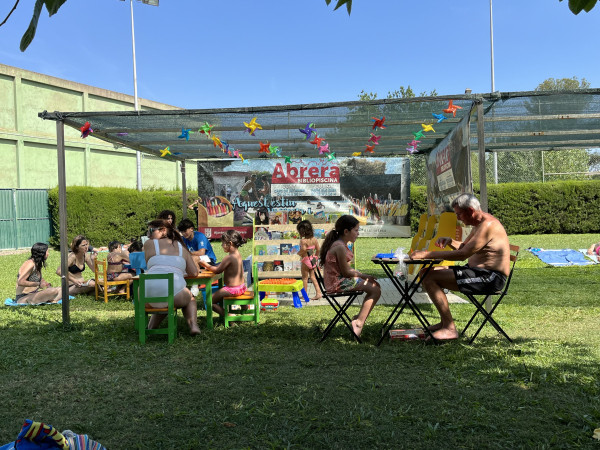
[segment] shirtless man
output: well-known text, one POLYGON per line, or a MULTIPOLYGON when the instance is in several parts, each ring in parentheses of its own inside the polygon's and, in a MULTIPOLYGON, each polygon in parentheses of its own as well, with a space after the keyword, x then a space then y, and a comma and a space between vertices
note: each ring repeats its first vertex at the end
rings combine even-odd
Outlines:
POLYGON ((448 245, 454 250, 446 251, 415 251, 410 255, 412 259, 425 259, 432 258, 453 261, 461 261, 468 258, 468 264, 464 266, 437 267, 432 270, 423 281, 423 286, 440 314, 441 322, 430 327, 434 338, 440 340, 451 340, 459 337, 448 304, 444 289, 477 294, 497 291, 503 288, 510 271, 510 248, 507 234, 500 221, 488 213, 483 212, 476 197, 471 194, 462 194, 452 201, 452 206, 459 220, 466 224, 474 227, 464 242, 454 240, 449 237, 441 237, 435 242, 438 247, 443 248, 448 245))

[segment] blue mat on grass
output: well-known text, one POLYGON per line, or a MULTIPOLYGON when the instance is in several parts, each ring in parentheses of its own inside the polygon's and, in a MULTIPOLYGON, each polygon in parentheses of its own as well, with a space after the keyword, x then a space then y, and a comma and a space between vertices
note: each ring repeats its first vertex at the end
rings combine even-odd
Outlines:
MULTIPOLYGON (((20 304, 10 298, 7 298, 4 303, 5 306, 19 307, 22 306, 37 306, 53 304, 62 304, 62 299, 55 303, 48 303, 50 302, 35 304, 34 305, 25 303, 20 304)), ((69 297, 70 300, 72 300, 76 297, 70 296, 69 297)))
POLYGON ((529 251, 547 264, 554 266, 572 266, 577 265, 579 266, 592 265, 596 263, 588 259, 580 251, 571 249, 554 249, 528 248, 529 251))

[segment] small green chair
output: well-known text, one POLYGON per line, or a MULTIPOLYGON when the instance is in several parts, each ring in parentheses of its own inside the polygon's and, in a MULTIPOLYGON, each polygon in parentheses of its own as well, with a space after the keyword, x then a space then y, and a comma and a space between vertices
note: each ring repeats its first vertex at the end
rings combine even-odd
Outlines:
POLYGON ((223 300, 224 316, 224 323, 225 327, 229 327, 229 322, 238 321, 253 321, 258 324, 259 318, 259 313, 260 309, 257 304, 256 297, 252 291, 246 291, 246 293, 236 296, 225 297, 223 300), (229 314, 231 305, 254 305, 254 310, 241 310, 239 314, 231 316, 229 314))
POLYGON ((139 335, 140 343, 145 345, 147 335, 160 334, 167 334, 169 343, 173 343, 177 331, 176 310, 174 306, 174 282, 173 273, 167 274, 139 274, 139 293, 135 298, 135 320, 139 335), (146 297, 146 280, 163 280, 167 282, 168 288, 166 297, 146 297), (167 328, 148 329, 148 316, 155 313, 166 314, 167 328), (152 308, 147 303, 167 303, 167 308, 152 308))

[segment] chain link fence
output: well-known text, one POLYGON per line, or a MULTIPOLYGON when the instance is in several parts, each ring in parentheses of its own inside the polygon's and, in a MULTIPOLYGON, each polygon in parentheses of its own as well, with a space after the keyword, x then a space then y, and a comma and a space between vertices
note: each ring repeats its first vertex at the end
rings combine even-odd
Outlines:
MULTIPOLYGON (((486 153, 486 176, 488 184, 516 182, 547 182, 561 180, 600 180, 600 149, 583 150, 579 149, 571 149, 567 150, 535 151, 486 153)), ((427 180, 426 165, 427 155, 414 155, 411 159, 411 185, 426 185, 427 180)), ((471 161, 472 179, 476 185, 479 181, 479 155, 475 152, 471 152, 471 161)))

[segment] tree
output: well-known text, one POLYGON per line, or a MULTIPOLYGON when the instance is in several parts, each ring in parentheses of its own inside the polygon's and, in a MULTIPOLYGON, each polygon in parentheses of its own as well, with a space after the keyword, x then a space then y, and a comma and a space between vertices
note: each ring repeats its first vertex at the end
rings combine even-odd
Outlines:
MULTIPOLYGON (((45 6, 50 16, 54 15, 67 0, 36 0, 34 7, 33 15, 30 23, 20 42, 20 50, 25 51, 34 38, 36 32, 37 26, 43 7, 45 6)), ((14 11, 19 3, 20 0, 16 0, 15 4, 5 19, 0 25, 1 26, 5 23, 14 11)))
MULTIPOLYGON (((586 178, 573 172, 588 172, 590 168, 590 153, 584 149, 568 149, 553 151, 522 151, 498 152, 498 182, 531 182, 567 178, 571 179, 586 178)), ((578 97, 578 102, 553 103, 549 105, 542 97, 531 97, 523 105, 528 115, 549 115, 583 113, 588 109, 588 103, 594 97, 583 95, 578 97)), ((545 80, 536 87, 534 91, 563 91, 589 88, 590 84, 584 77, 580 80, 576 77, 559 79, 549 78, 545 80)), ((492 123, 492 132, 529 131, 540 131, 540 124, 527 121, 520 123, 492 123)), ((560 121, 553 124, 553 130, 569 129, 570 124, 560 121)), ((492 176, 492 165, 486 164, 486 174, 489 180, 492 176)), ((529 138, 507 138, 513 142, 529 138)))
MULTIPOLYGON (((393 91, 389 91, 386 97, 387 99, 408 98, 412 98, 416 97, 412 89, 409 84, 406 88, 404 86, 400 86, 399 89, 393 91)), ((374 100, 378 98, 378 93, 368 92, 362 90, 358 96, 359 100, 364 101, 374 100)), ((432 96, 438 96, 436 89, 428 92, 424 91, 419 93, 419 97, 432 96)))
MULTIPOLYGON (((341 7, 342 5, 346 4, 347 11, 349 15, 351 14, 352 0, 338 0, 336 6, 335 5, 334 11, 341 7)), ((328 6, 331 2, 331 0, 325 0, 325 1, 328 6)))
MULTIPOLYGON (((575 15, 579 14, 583 10, 590 12, 595 6, 598 0, 568 0, 569 8, 575 15)), ((562 2, 564 0, 558 0, 562 2)))
POLYGON ((590 83, 583 77, 580 82, 576 76, 569 78, 565 78, 559 79, 549 78, 544 81, 538 85, 535 89, 535 91, 559 91, 581 89, 585 89, 590 88, 590 83))
MULTIPOLYGON (((426 184, 427 164, 427 155, 413 155, 410 159, 410 169, 411 183, 422 185, 426 184)), ((402 86, 393 91, 388 91, 386 98, 390 99, 403 98, 415 98, 416 96, 410 85, 402 86)), ((401 111, 413 110, 423 107, 418 103, 406 105, 385 105, 386 112, 381 114, 393 115, 401 111)), ((378 93, 362 91, 358 96, 359 100, 364 101, 374 100, 378 98, 378 93)), ((435 89, 428 92, 424 91, 419 93, 419 97, 432 96, 438 96, 437 91, 435 89)), ((352 112, 356 114, 356 109, 352 112)))
MULTIPOLYGON (((30 44, 34 38, 42 9, 45 6, 50 16, 56 14, 60 8, 67 0, 36 0, 32 17, 30 24, 23 36, 20 43, 20 49, 23 53, 30 44)), ((349 15, 351 14, 352 0, 338 0, 334 10, 336 10, 345 4, 349 15)), ((19 4, 20 0, 16 0, 13 7, 4 20, 0 23, 0 27, 5 24, 19 4)), ((325 0, 326 4, 329 5, 332 0, 325 0)))
MULTIPOLYGON (((20 46, 20 50, 24 52, 32 41, 34 37, 42 8, 46 6, 50 16, 54 15, 58 10, 67 0, 36 0, 33 16, 29 26, 21 40, 20 46)), ((569 0, 569 8, 575 15, 579 14, 583 9, 587 12, 592 11, 598 0, 569 0)), ((334 11, 345 5, 349 15, 351 14, 352 0, 337 0, 334 11)), ((0 22, 0 27, 6 22, 21 0, 16 0, 15 4, 7 16, 1 24, 0 22)), ((327 5, 331 4, 331 0, 324 0, 327 5)), ((562 2, 564 0, 558 0, 562 2)))

